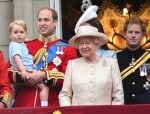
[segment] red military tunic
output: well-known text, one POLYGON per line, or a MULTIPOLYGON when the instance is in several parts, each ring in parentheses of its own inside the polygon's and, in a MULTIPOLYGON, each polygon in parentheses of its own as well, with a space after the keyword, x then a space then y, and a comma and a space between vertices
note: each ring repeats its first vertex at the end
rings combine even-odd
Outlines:
MULTIPOLYGON (((16 101, 15 102, 14 107, 33 107, 40 106, 40 101, 39 94, 40 90, 34 87, 23 87, 19 92, 16 97, 16 101)), ((67 64, 70 59, 73 59, 77 57, 77 54, 75 49, 70 46, 65 46, 67 47, 63 48, 63 54, 57 56, 61 59, 62 62, 57 68, 58 71, 64 73, 65 73, 66 67, 67 64)), ((62 87, 63 81, 62 79, 58 79, 54 87, 50 87, 49 98, 48 103, 49 101, 49 106, 59 106, 58 97, 58 95, 62 87)), ((39 49, 43 48, 44 44, 43 42, 38 40, 39 39, 34 39, 36 40, 29 41, 26 43, 29 50, 29 53, 34 56, 36 56, 35 55, 39 49)), ((48 63, 48 70, 52 70, 52 69, 57 66, 52 61, 48 63)), ((47 48, 48 48, 55 45, 58 41, 65 42, 61 40, 57 40, 52 42, 51 42, 47 44, 47 48)), ((49 55, 50 56, 51 56, 50 52, 49 55)))
POLYGON ((5 62, 3 54, 0 52, 0 98, 1 100, 0 101, 2 102, 8 107, 9 104, 11 100, 12 94, 12 90, 10 86, 10 84, 8 78, 7 66, 5 62))

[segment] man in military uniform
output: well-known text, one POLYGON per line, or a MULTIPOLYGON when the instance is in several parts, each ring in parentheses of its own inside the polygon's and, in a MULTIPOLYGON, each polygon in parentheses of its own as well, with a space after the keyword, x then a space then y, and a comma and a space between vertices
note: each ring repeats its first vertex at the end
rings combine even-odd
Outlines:
POLYGON ((150 103, 150 83, 147 78, 147 67, 145 67, 145 64, 150 63, 150 54, 148 50, 146 50, 142 49, 141 44, 141 42, 145 34, 146 30, 145 24, 144 24, 142 20, 136 17, 132 17, 125 22, 124 29, 124 36, 126 39, 126 49, 125 49, 122 51, 117 53, 117 56, 120 69, 123 82, 125 104, 145 104, 150 103))
MULTIPOLYGON (((50 87, 49 97, 48 102, 48 106, 59 106, 58 97, 58 95, 62 87, 63 82, 63 78, 66 68, 68 61, 77 57, 77 55, 76 51, 73 47, 69 46, 67 42, 58 38, 55 34, 58 18, 57 12, 53 9, 47 7, 41 8, 37 16, 37 25, 39 33, 39 37, 31 41, 26 42, 27 48, 29 49, 29 53, 34 57, 34 62, 36 66, 38 71, 34 71, 30 73, 29 74, 29 78, 26 83, 30 86, 25 86, 21 89, 17 93, 14 105, 14 107, 35 107, 40 106, 39 90, 35 85, 42 81, 48 86, 50 87)), ((13 73, 13 77, 18 76, 18 73, 15 74, 15 70, 13 73)), ((12 78, 14 79, 18 78, 12 78)), ((14 81, 15 84, 15 80, 14 81)))
POLYGON ((8 78, 8 73, 6 64, 3 56, 2 52, 0 52, 0 108, 4 108, 8 107, 11 101, 12 95, 12 90, 10 86, 10 84, 8 78))

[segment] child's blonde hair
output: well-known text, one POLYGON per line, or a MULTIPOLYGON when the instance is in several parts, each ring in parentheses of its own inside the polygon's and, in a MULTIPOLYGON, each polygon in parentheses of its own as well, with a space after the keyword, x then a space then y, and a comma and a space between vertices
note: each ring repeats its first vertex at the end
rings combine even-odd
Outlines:
POLYGON ((25 31, 27 31, 27 26, 25 21, 21 20, 16 20, 12 22, 11 22, 9 26, 9 30, 10 34, 14 25, 18 25, 24 28, 25 31))

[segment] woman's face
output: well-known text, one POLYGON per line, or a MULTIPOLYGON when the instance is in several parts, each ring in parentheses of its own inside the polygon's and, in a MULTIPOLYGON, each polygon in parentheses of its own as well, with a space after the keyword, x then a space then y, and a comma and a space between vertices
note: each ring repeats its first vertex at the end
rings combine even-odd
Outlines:
POLYGON ((78 40, 78 45, 79 51, 81 55, 82 56, 86 58, 89 58, 93 56, 94 55, 95 56, 97 50, 97 46, 94 42, 94 38, 89 37, 91 36, 88 36, 84 37, 80 37, 78 40))

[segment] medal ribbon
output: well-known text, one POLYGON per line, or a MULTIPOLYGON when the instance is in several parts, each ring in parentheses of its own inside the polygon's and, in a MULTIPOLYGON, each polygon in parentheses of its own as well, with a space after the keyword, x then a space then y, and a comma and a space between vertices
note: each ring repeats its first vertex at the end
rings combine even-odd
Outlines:
MULTIPOLYGON (((56 53, 58 49, 59 44, 60 45, 64 47, 68 46, 68 44, 67 43, 60 40, 57 42, 56 43, 56 44, 52 46, 49 47, 47 51, 48 55, 47 61, 48 63, 52 62, 52 60, 58 55, 56 53)), ((36 63, 37 70, 39 70, 44 67, 44 61, 42 60, 43 54, 40 58, 40 59, 37 63, 37 65, 36 63)), ((39 51, 39 53, 40 53, 40 52, 39 51)))

